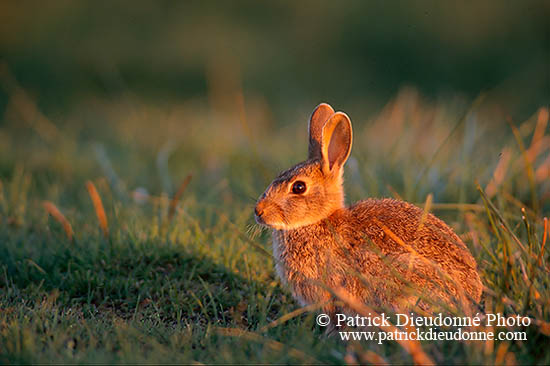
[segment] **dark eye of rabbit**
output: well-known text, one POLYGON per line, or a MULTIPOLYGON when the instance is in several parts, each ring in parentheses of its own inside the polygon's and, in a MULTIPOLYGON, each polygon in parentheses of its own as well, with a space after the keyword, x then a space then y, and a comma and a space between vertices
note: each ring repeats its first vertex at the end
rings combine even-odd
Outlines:
POLYGON ((306 184, 302 181, 297 181, 293 183, 292 188, 292 192, 295 194, 301 194, 305 192, 306 188, 306 184))

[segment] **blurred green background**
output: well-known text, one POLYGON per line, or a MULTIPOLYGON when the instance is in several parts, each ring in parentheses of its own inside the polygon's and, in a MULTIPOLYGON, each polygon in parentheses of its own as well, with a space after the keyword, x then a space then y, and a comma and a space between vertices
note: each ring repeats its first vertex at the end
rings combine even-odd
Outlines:
POLYGON ((405 199, 421 202, 430 191, 439 200, 467 202, 478 198, 472 183, 475 178, 487 183, 501 151, 503 139, 512 136, 506 120, 520 125, 550 101, 550 54, 549 29, 550 3, 533 1, 428 2, 392 1, 354 1, 332 2, 302 1, 145 1, 133 2, 51 1, 46 5, 31 1, 1 1, 0 14, 0 177, 10 178, 15 167, 22 164, 32 171, 39 188, 55 182, 65 185, 64 192, 80 189, 91 172, 112 177, 115 173, 132 189, 141 186, 156 194, 175 192, 175 187, 190 171, 196 176, 194 188, 206 192, 222 178, 228 178, 233 193, 256 198, 277 171, 304 157, 308 115, 319 102, 327 102, 351 115, 355 132, 354 155, 374 182, 364 191, 351 192, 350 199, 393 193, 386 187, 390 183, 405 199), (448 134, 480 95, 484 105, 452 136, 448 134), (443 170, 434 169, 431 162, 442 143, 447 147, 443 170), (449 181, 445 176, 453 165, 449 160, 460 163, 465 172, 449 181), (464 162, 467 154, 486 158, 464 162), (422 181, 429 166, 432 179, 422 181), (391 128, 391 118, 404 120, 391 128), (390 114, 394 105, 402 114, 390 114))
MULTIPOLYGON (((549 99, 549 31, 550 3, 546 1, 390 1, 277 1, 269 2, 247 1, 50 1, 43 4, 31 1, 1 1, 0 6, 0 58, 6 62, 23 88, 35 96, 40 107, 53 113, 66 109, 68 104, 92 94, 117 98, 128 92, 161 102, 204 97, 220 86, 220 93, 226 92, 223 88, 238 84, 246 94, 264 97, 278 121, 291 117, 284 112, 297 107, 309 110, 320 101, 329 101, 353 114, 373 113, 404 85, 414 85, 423 94, 434 98, 459 94, 471 99, 483 91, 497 90, 507 113, 519 118, 525 117, 549 99)), ((0 99, 0 111, 7 104, 5 90, 0 99)))

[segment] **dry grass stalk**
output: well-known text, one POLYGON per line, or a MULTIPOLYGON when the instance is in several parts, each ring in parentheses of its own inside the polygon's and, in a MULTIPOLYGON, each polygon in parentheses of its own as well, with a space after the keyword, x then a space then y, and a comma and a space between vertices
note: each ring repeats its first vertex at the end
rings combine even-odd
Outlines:
POLYGON ((289 313, 284 315, 259 329, 259 332, 264 332, 268 330, 286 322, 289 320, 309 311, 314 311, 321 308, 327 304, 327 301, 322 303, 317 303, 306 306, 293 311, 289 313))
POLYGON ((548 179, 550 179, 550 154, 547 159, 543 162, 541 163, 537 169, 535 174, 535 178, 537 182, 542 182, 548 179))
POLYGON ((539 210, 539 204, 537 196, 536 186, 535 179, 535 171, 533 167, 532 161, 530 160, 529 155, 525 147, 523 142, 522 137, 517 127, 513 126, 511 119, 508 119, 507 121, 512 131, 522 155, 524 163, 525 172, 527 176, 530 188, 531 194, 531 202, 533 207, 533 211, 538 212, 539 210))
POLYGON ((543 136, 528 148, 527 152, 529 160, 533 163, 537 157, 550 147, 550 136, 543 136))
POLYGON ((424 225, 426 219, 432 207, 433 196, 430 192, 427 197, 425 202, 422 216, 421 216, 417 230, 419 232, 421 231, 424 225))
POLYGON ((386 188, 390 191, 393 197, 394 198, 399 200, 403 200, 403 199, 399 193, 398 194, 397 190, 390 185, 388 184, 386 184, 386 188))
POLYGON ((539 255, 538 262, 539 266, 542 265, 542 261, 544 254, 545 246, 547 238, 550 234, 548 232, 548 218, 545 217, 544 220, 544 229, 543 233, 541 250, 539 255))
POLYGON ((539 332, 547 336, 550 336, 550 322, 546 322, 541 320, 535 320, 535 324, 539 326, 539 332))
POLYGON ((508 342, 502 342, 498 347, 496 352, 495 361, 494 365, 502 365, 504 364, 504 360, 508 350, 509 344, 508 342))
POLYGON ((281 343, 268 338, 262 336, 255 333, 236 328, 216 328, 215 330, 218 335, 225 336, 238 337, 246 340, 255 342, 263 344, 272 350, 276 352, 280 352, 285 351, 291 356, 295 358, 303 360, 307 363, 314 364, 319 364, 319 361, 304 353, 294 348, 290 348, 281 343))
POLYGON ((69 240, 72 241, 73 237, 73 230, 71 224, 61 212, 55 205, 55 204, 49 201, 44 201, 43 204, 44 209, 57 221, 61 224, 69 240))
POLYGON ((388 362, 381 356, 374 352, 370 350, 365 351, 360 357, 361 358, 361 362, 365 364, 380 365, 388 365, 388 362))
POLYGON ((44 274, 48 273, 34 261, 32 259, 28 258, 26 261, 28 263, 38 270, 40 273, 44 274))
MULTIPOLYGON (((343 288, 334 289, 335 295, 357 313, 363 316, 375 317, 380 316, 378 313, 353 296, 343 288)), ((423 350, 420 343, 416 340, 395 340, 401 345, 405 351, 411 355, 415 364, 434 364, 434 362, 423 350)), ((398 328, 391 324, 389 326, 385 325, 378 326, 380 329, 389 333, 400 332, 398 328)))
POLYGON ((109 233, 108 227, 108 223, 104 208, 101 199, 97 190, 95 186, 92 181, 87 181, 86 186, 93 204, 94 206, 95 212, 99 222, 101 230, 102 230, 105 237, 107 237, 109 233))
MULTIPOLYGON (((494 353, 494 349, 495 343, 493 338, 488 338, 483 347, 484 349, 484 355, 487 356, 491 355, 494 353)), ((493 299, 495 298, 495 294, 493 292, 492 296, 486 296, 485 311, 487 313, 491 313, 494 311, 493 306, 493 299)), ((494 327, 492 324, 489 326, 485 327, 485 332, 488 333, 494 333, 494 327)), ((484 287, 484 293, 487 293, 486 289, 484 287)))
POLYGON ((538 115, 536 127, 532 137, 531 144, 529 150, 529 157, 530 161, 534 161, 536 157, 541 151, 542 145, 541 143, 544 136, 549 117, 548 109, 544 108, 540 108, 538 115))
POLYGON ((170 203, 168 218, 169 221, 171 221, 175 213, 177 205, 186 189, 192 178, 191 174, 187 175, 187 176, 179 187, 176 193, 172 199, 170 203))

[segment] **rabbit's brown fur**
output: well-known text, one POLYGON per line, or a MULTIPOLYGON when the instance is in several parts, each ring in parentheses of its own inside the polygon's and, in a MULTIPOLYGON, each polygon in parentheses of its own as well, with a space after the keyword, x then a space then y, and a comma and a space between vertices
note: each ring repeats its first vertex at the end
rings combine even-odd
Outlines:
MULTIPOLYGON (((335 113, 329 105, 322 104, 314 112, 310 121, 309 159, 280 174, 271 184, 260 198, 255 209, 256 219, 259 223, 273 228, 273 250, 277 272, 283 282, 289 285, 294 296, 302 305, 332 300, 330 288, 342 288, 371 306, 385 307, 397 311, 414 310, 416 306, 425 310, 434 310, 437 303, 444 303, 453 308, 459 307, 469 313, 472 301, 479 302, 483 286, 476 269, 476 262, 463 242, 448 226, 436 217, 409 203, 392 199, 368 199, 345 208, 342 181, 343 166, 351 150, 351 123, 345 113, 335 113), (293 193, 293 184, 298 181, 308 187, 304 193, 293 193)), ((329 304, 326 311, 335 312, 329 304)))

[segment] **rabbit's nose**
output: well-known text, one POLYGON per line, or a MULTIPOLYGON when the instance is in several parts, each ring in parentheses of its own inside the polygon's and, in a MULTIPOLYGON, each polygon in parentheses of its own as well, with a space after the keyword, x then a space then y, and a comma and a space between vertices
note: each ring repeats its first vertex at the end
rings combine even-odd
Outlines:
POLYGON ((263 215, 264 211, 264 207, 265 205, 264 201, 260 200, 256 205, 254 211, 254 212, 257 217, 261 217, 263 215))

